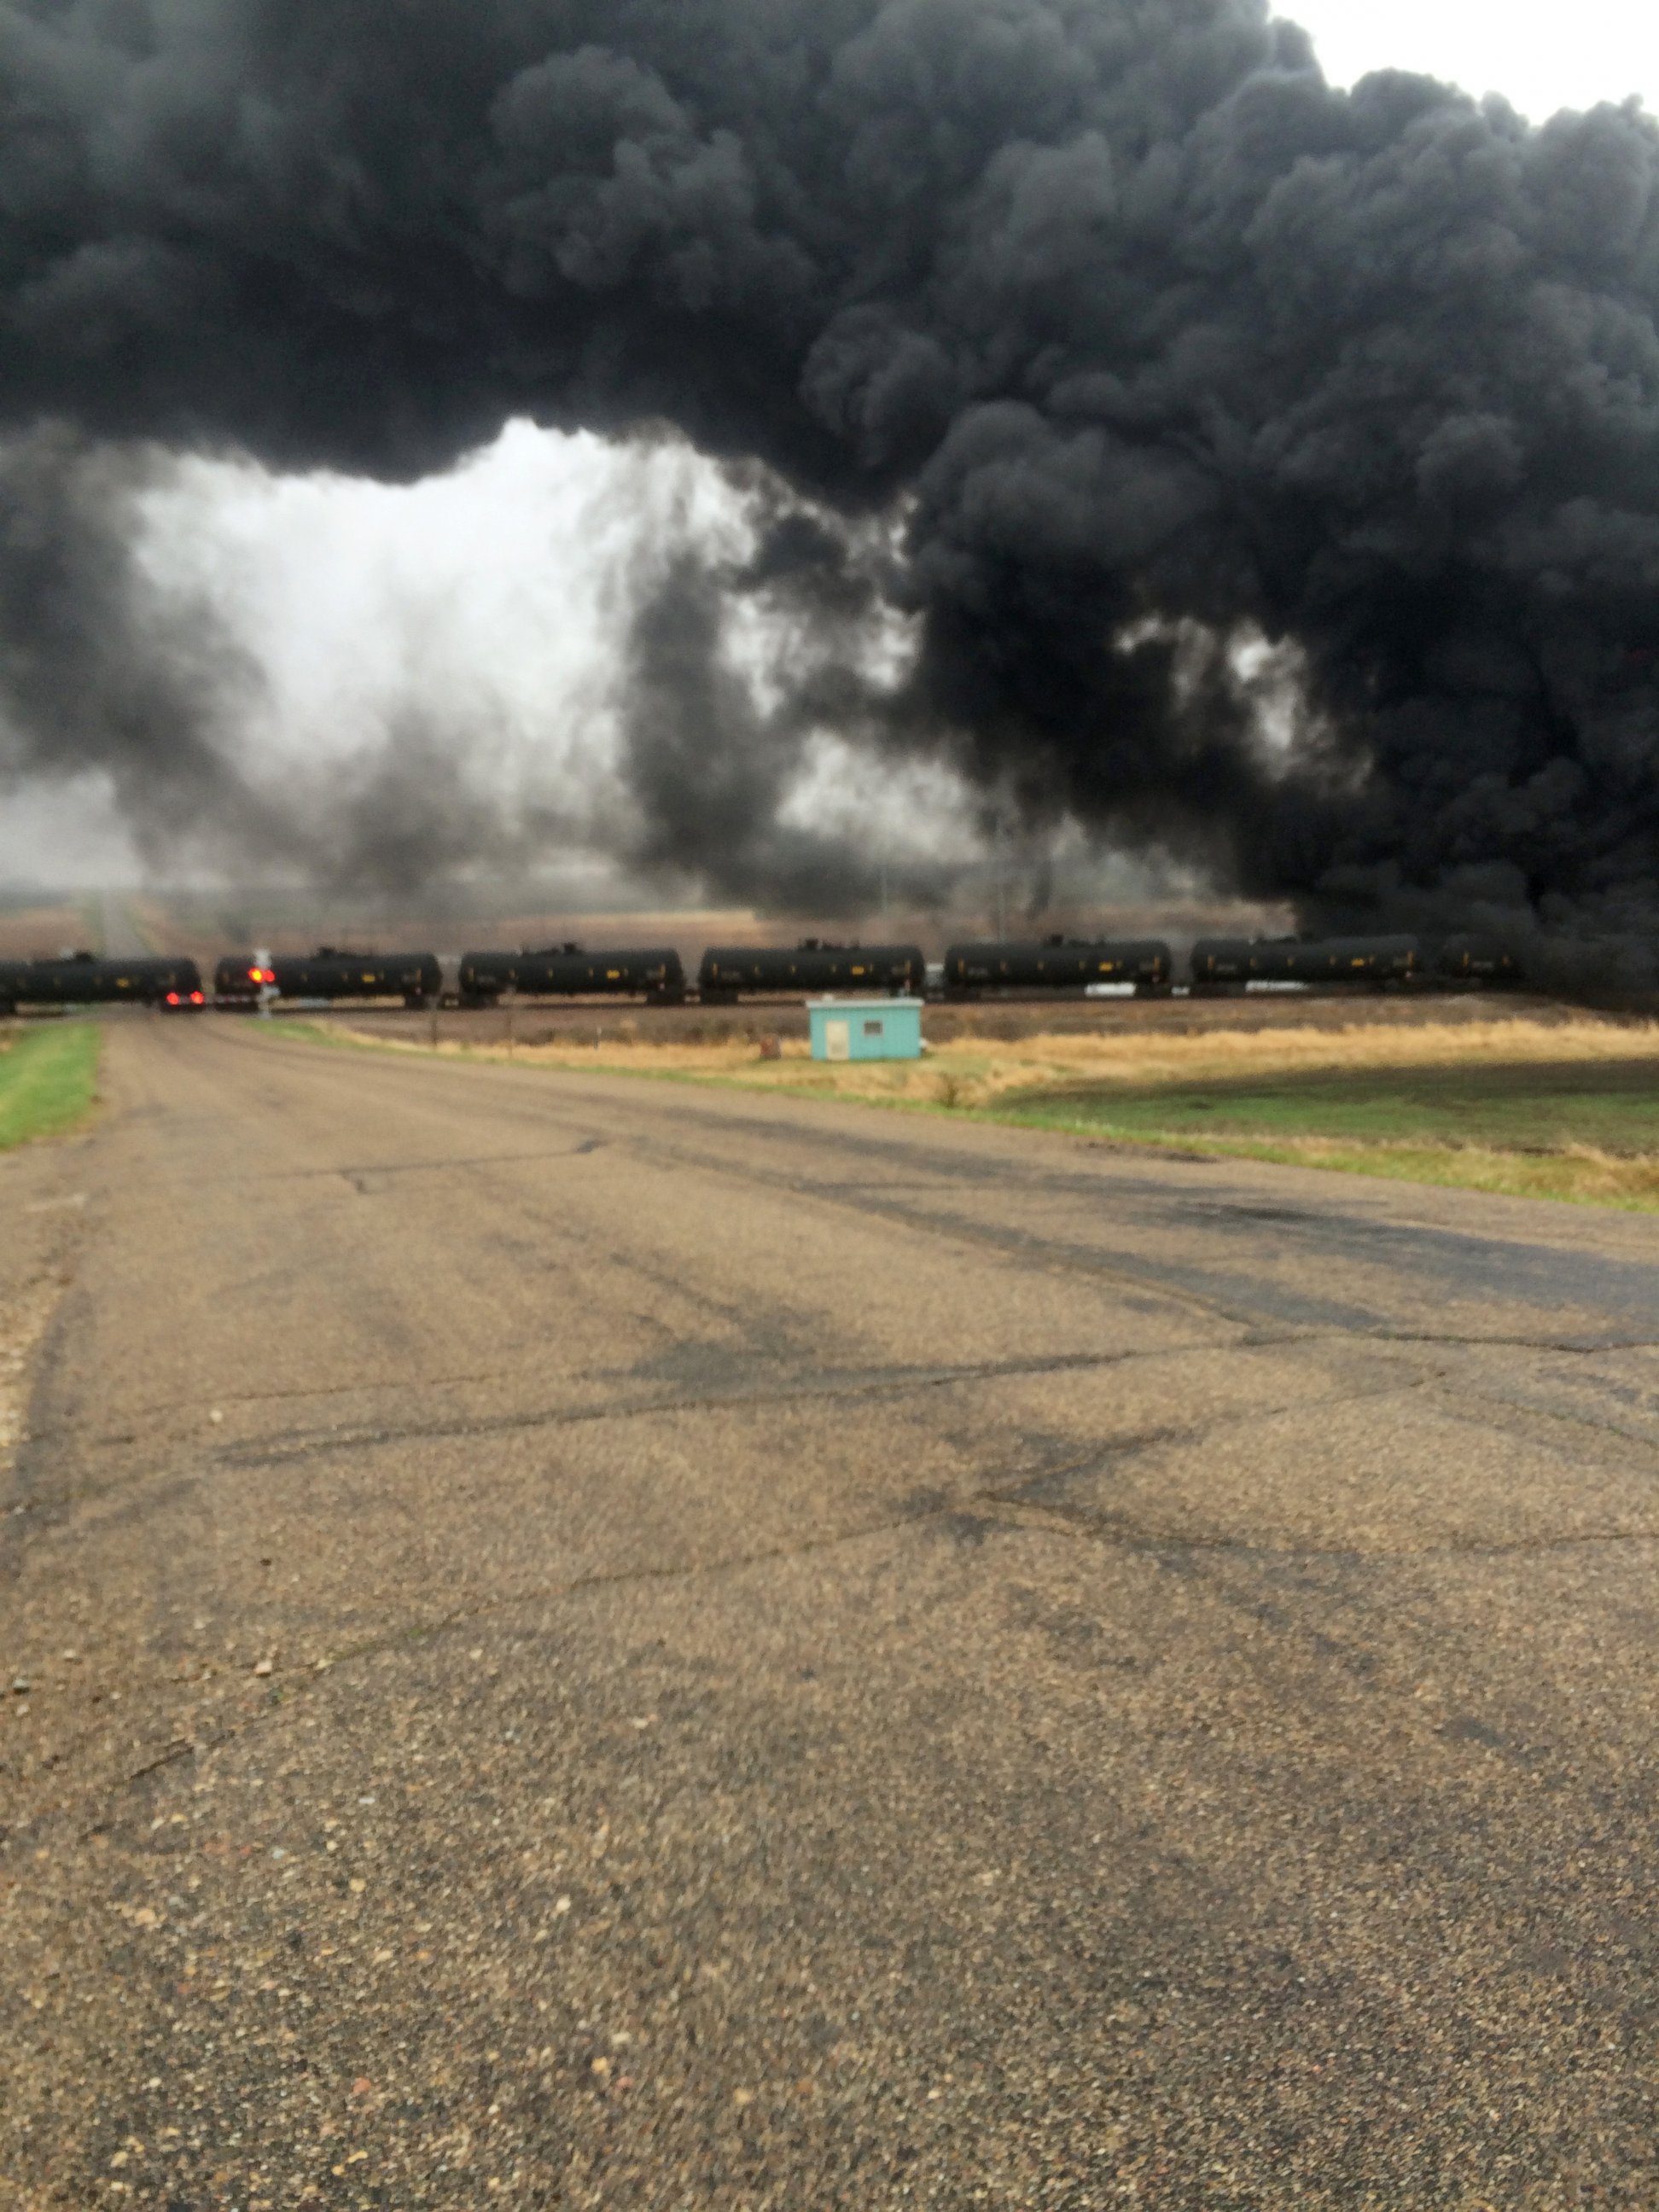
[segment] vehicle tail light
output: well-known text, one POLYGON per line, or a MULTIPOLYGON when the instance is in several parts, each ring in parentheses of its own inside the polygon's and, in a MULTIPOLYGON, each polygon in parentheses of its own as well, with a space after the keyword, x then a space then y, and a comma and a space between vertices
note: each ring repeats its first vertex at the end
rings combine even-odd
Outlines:
POLYGON ((200 989, 191 993, 190 996, 191 1004, 199 1006, 205 1004, 204 994, 200 989))
POLYGON ((179 994, 176 992, 169 992, 167 995, 166 1003, 171 1006, 177 1006, 179 1002, 179 994))

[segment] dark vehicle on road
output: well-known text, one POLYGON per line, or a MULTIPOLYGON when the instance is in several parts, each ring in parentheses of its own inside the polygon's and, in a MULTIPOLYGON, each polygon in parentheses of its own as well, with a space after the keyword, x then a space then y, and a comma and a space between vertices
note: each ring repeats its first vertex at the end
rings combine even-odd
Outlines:
POLYGON ((807 939, 793 948, 714 947, 704 951, 697 975, 699 996, 705 1004, 731 1003, 743 994, 777 995, 826 992, 921 994, 927 964, 919 946, 896 945, 862 946, 807 939))
POLYGON ((428 952, 379 954, 325 946, 307 956, 275 956, 264 966, 252 956, 234 956, 220 960, 215 973, 215 995, 222 1003, 256 1005, 264 993, 273 992, 282 999, 353 1000, 400 998, 408 1007, 420 1008, 436 1002, 441 988, 441 974, 437 957, 428 952))
POLYGON ((19 1005, 139 1004, 179 1012, 202 1006, 205 1000, 196 962, 182 957, 102 958, 82 951, 64 958, 0 962, 0 1014, 11 1014, 19 1005))
POLYGON ((989 941, 960 944, 947 949, 943 965, 943 988, 946 998, 977 997, 988 990, 1076 992, 1106 984, 1132 985, 1139 996, 1164 995, 1172 987, 1173 965, 1169 945, 1158 940, 1080 940, 1056 935, 1037 942, 989 941))
POLYGON ((459 974, 459 997, 462 1006, 489 1006, 507 991, 532 997, 641 996, 650 1004, 678 1004, 685 998, 685 977, 678 953, 672 948, 639 948, 586 951, 580 944, 568 943, 561 946, 515 951, 471 951, 462 954, 459 974))
POLYGON ((1472 936, 1448 939, 1440 948, 1434 964, 1437 976, 1449 982, 1480 988, 1517 987, 1525 982, 1524 965, 1516 951, 1497 939, 1472 936))
POLYGON ((1194 945, 1190 965, 1191 988, 1198 995, 1243 989, 1253 983, 1299 983, 1325 987, 1344 985, 1377 988, 1425 981, 1427 968, 1420 940, 1410 935, 1375 938, 1200 939, 1194 945))

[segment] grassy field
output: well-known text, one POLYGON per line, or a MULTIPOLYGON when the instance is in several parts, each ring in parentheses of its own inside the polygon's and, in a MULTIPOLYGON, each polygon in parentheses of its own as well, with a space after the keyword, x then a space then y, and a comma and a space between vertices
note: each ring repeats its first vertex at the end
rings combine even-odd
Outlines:
POLYGON ((1069 1131, 1107 1140, 1243 1157, 1641 1210, 1659 1210, 1659 1024, 1583 1017, 1563 1019, 1498 1018, 1400 1025, 1375 1023, 1179 1033, 1133 1029, 998 1040, 969 1035, 942 1042, 918 1063, 830 1066, 811 1061, 803 1043, 784 1039, 777 1059, 762 1058, 757 1042, 658 1042, 624 1019, 597 1048, 568 1041, 507 1048, 441 1045, 441 1055, 503 1059, 554 1068, 594 1068, 822 1097, 1069 1131))
POLYGON ((83 1117, 94 1103, 100 1041, 98 1025, 90 1022, 73 1021, 25 1029, 0 1030, 0 1151, 35 1138, 62 1133, 83 1117))
POLYGON ((1011 1096, 997 1118, 1114 1138, 1522 1194, 1659 1210, 1659 1055, 1644 1061, 1571 1066, 1546 1064, 1402 1069, 1392 1074, 1322 1073, 1195 1085, 1114 1089, 1065 1085, 1011 1096))

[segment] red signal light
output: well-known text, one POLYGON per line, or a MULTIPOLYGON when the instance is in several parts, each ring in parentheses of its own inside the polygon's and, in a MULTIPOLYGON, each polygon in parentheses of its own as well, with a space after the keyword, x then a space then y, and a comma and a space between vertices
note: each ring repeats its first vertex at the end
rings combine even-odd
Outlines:
POLYGON ((177 1006, 179 1002, 179 994, 176 992, 169 992, 167 995, 166 1003, 171 1006, 177 1006))
POLYGON ((194 1005, 204 1005, 204 994, 199 989, 190 994, 191 1002, 194 1005))

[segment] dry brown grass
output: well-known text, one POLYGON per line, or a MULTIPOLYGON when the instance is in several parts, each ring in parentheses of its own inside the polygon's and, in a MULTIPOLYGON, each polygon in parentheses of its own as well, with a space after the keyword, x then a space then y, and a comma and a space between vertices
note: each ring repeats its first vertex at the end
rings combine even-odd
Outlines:
POLYGON ((1659 1152, 1614 1153, 1589 1144, 1567 1143, 1554 1150, 1505 1150, 1486 1145, 1375 1139, 1361 1141, 1280 1133, 1269 1142, 1204 1139, 1184 1131, 1177 1141, 1217 1153, 1517 1196, 1542 1198, 1644 1211, 1659 1210, 1659 1152))
MULTIPOLYGON (((596 1046, 562 1039, 532 1044, 479 1046, 447 1042, 438 1047, 441 1056, 503 1060, 548 1066, 743 1080, 766 1088, 806 1089, 853 1097, 901 1097, 958 1107, 987 1104, 1012 1091, 1083 1081, 1132 1087, 1246 1080, 1253 1077, 1436 1067, 1585 1064, 1659 1060, 1659 1022, 1616 1022, 1587 1016, 1563 1023, 1510 1019, 1396 1026, 1358 1021, 1340 1029, 1253 1029, 1185 1035, 1139 1031, 1042 1035, 1008 1042, 965 1036, 929 1049, 920 1062, 814 1063, 805 1042, 785 1038, 778 1060, 765 1060, 752 1037, 705 1042, 658 1042, 626 1018, 596 1046)), ((349 1032, 364 1042, 390 1042, 366 1030, 349 1032)), ((410 1042, 392 1048, 427 1053, 430 1047, 410 1042)))

